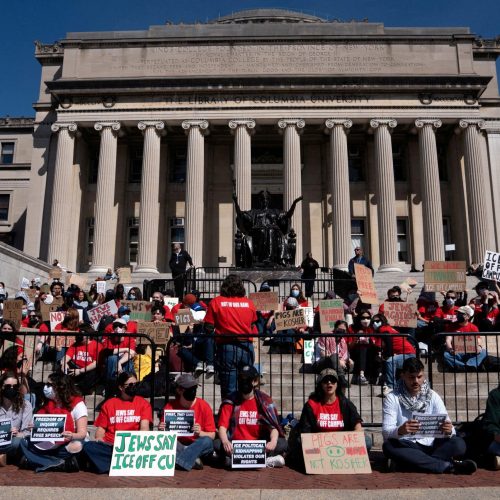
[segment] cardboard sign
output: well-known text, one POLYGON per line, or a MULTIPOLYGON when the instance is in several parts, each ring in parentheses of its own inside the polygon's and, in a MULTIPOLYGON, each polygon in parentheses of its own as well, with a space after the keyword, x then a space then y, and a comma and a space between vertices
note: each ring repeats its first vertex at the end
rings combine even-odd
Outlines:
POLYGON ((2 419, 4 420, 0 420, 0 447, 10 445, 12 441, 12 433, 11 429, 12 427, 12 423, 10 419, 2 419))
POLYGON ((441 424, 448 418, 446 414, 427 415, 416 412, 412 412, 412 420, 417 420, 420 424, 420 429, 413 437, 417 439, 433 437, 434 438, 442 438, 446 437, 444 433, 440 428, 441 424))
POLYGON ((275 323, 277 331, 281 331, 293 328, 307 328, 307 324, 303 308, 296 308, 298 309, 284 311, 275 313, 275 323))
POLYGON ((268 291, 270 292, 257 292, 249 294, 249 299, 255 304, 256 310, 261 311, 279 311, 279 299, 278 292, 268 291))
POLYGON ((122 268, 118 268, 116 272, 118 276, 119 282, 120 283, 130 283, 132 282, 131 275, 131 271, 129 267, 120 267, 122 268))
POLYGON ((180 332, 183 333, 190 327, 194 324, 199 322, 194 319, 193 312, 191 309, 179 309, 174 316, 175 322, 179 328, 180 332))
POLYGON ((315 340, 313 339, 304 339, 303 346, 303 352, 304 364, 313 364, 315 360, 315 354, 314 356, 315 346, 315 340))
POLYGON ((452 344, 455 352, 460 353, 473 354, 478 352, 478 344, 481 344, 481 337, 478 335, 458 335, 452 337, 452 344))
POLYGON ((384 304, 384 314, 387 318, 391 326, 405 327, 410 328, 417 328, 417 307, 415 303, 403 302, 392 302, 386 301, 384 304))
POLYGON ((372 472, 366 447, 364 433, 362 432, 329 432, 327 433, 301 434, 303 455, 307 474, 368 474, 372 472))
POLYGON ((51 337, 51 345, 54 345, 57 349, 68 348, 74 343, 76 342, 76 337, 74 336, 59 335, 55 335, 51 337))
POLYGON ((358 290, 357 292, 360 297, 362 302, 366 304, 377 305, 379 304, 377 293, 374 283, 371 269, 370 269, 363 265, 354 263, 354 265, 356 282, 358 290))
POLYGON ((139 321, 151 321, 151 311, 153 304, 149 302, 145 301, 129 301, 125 300, 121 302, 121 306, 127 306, 130 310, 130 320, 139 321))
POLYGON ((81 290, 82 290, 86 289, 87 285, 87 279, 83 277, 76 274, 71 274, 70 277, 69 282, 70 286, 72 284, 76 286, 81 290))
POLYGON ((39 331, 37 328, 33 328, 21 327, 19 337, 23 339, 23 356, 30 362, 30 366, 32 366, 35 360, 34 353, 35 346, 38 342, 38 337, 39 331), (36 334, 34 335, 25 335, 28 333, 36 334))
POLYGON ((164 297, 164 304, 170 308, 171 309, 176 305, 179 303, 179 298, 175 297, 164 297))
POLYGON ((33 417, 33 427, 31 431, 31 441, 36 442, 50 442, 57 441, 62 439, 62 434, 64 431, 66 420, 66 415, 50 414, 35 414, 33 417))
POLYGON ((195 435, 192 430, 194 423, 194 410, 165 410, 164 412, 165 430, 172 432, 175 432, 178 436, 182 436, 191 437, 195 435))
POLYGON ((486 345, 486 349, 489 355, 497 357, 500 357, 500 335, 487 335, 486 337, 485 335, 486 345))
POLYGON ((266 468, 266 440, 233 440, 232 443, 233 448, 232 459, 232 468, 266 468))
POLYGON ((36 299, 38 295, 38 290, 35 288, 28 288, 26 291, 26 293, 31 302, 35 302, 36 299))
POLYGON ((106 315, 117 315, 118 309, 114 300, 111 300, 107 302, 92 309, 88 310, 87 314, 90 321, 95 331, 97 329, 101 319, 106 315))
POLYGON ((321 333, 327 333, 332 332, 335 326, 336 321, 340 320, 344 320, 343 299, 332 299, 330 300, 321 300, 319 304, 320 323, 321 333))
POLYGON ((424 266, 424 273, 425 291, 430 292, 436 292, 452 290, 455 291, 466 291, 466 265, 465 261, 425 261, 424 266))
POLYGON ((96 290, 98 294, 105 294, 107 289, 107 285, 106 281, 98 280, 95 282, 96 286, 96 290))
POLYGON ((64 320, 65 316, 65 311, 51 311, 49 314, 50 328, 51 332, 55 332, 55 327, 64 320))
POLYGON ((9 299, 3 302, 3 319, 12 321, 15 325, 17 330, 19 330, 22 319, 23 300, 9 299))
POLYGON ((48 305, 41 301, 40 306, 40 310, 42 318, 42 321, 50 321, 50 313, 57 310, 60 307, 56 304, 52 304, 48 305))
POLYGON ((146 322, 141 321, 137 323, 137 329, 138 333, 147 334, 156 345, 166 345, 170 337, 169 332, 169 323, 154 323, 150 321, 146 322))
POLYGON ((488 250, 485 255, 483 267, 483 271, 482 278, 483 278, 495 281, 500 281, 500 253, 493 252, 488 250))
POLYGON ((62 269, 61 269, 57 267, 53 267, 49 272, 49 277, 53 280, 60 280, 62 277, 62 269))
POLYGON ((109 473, 110 476, 174 476, 176 452, 176 447, 177 437, 175 433, 169 432, 118 431, 115 435, 111 465, 109 473))

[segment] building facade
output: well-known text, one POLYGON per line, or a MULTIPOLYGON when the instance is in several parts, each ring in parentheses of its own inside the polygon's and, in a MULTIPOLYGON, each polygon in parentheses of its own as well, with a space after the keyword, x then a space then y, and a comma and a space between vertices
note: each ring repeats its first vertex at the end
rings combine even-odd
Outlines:
POLYGON ((379 270, 399 270, 405 265, 421 270, 424 260, 457 259, 481 263, 486 250, 500 249, 500 101, 495 61, 500 51, 499 40, 484 40, 464 28, 388 28, 376 22, 330 22, 311 16, 278 10, 245 11, 204 24, 152 26, 146 31, 73 33, 54 45, 37 44, 35 54, 42 67, 40 94, 36 103, 23 251, 49 261, 55 258, 73 271, 101 273, 110 267, 132 264, 137 273, 167 272, 170 243, 183 242, 197 266, 233 265, 235 222, 232 194, 235 190, 242 210, 253 207, 260 191, 270 190, 276 207, 287 209, 295 198, 304 196, 291 221, 297 235, 297 263, 309 250, 322 265, 345 268, 355 246, 362 244, 379 270))

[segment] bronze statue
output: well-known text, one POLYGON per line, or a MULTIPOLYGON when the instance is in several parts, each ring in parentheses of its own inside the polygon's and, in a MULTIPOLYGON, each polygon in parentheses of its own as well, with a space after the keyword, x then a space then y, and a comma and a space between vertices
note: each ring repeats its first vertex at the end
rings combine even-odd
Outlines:
POLYGON ((295 232, 290 227, 290 223, 296 204, 304 198, 300 197, 295 200, 287 212, 270 208, 270 193, 266 190, 260 192, 260 208, 242 211, 239 206, 237 196, 233 192, 233 200, 236 208, 238 232, 235 237, 236 260, 238 267, 244 267, 261 266, 268 267, 293 265, 295 258, 295 232))

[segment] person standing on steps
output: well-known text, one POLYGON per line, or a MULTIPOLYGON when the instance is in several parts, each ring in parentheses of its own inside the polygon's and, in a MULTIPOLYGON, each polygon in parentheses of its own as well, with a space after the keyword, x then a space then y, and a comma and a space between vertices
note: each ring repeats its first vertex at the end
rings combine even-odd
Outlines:
POLYGON ((184 296, 185 280, 185 276, 186 272, 189 268, 186 266, 194 267, 194 265, 191 257, 187 251, 181 249, 181 245, 178 243, 173 244, 173 251, 169 262, 169 266, 171 270, 174 283, 176 297, 180 299, 184 296))

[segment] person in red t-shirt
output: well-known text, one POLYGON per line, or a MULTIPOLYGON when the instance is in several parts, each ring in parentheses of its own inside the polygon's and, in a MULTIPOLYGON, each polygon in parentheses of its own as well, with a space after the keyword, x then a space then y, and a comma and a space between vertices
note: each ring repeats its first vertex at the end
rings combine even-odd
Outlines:
POLYGON ((445 327, 450 324, 456 321, 456 313, 459 307, 455 305, 457 298, 456 292, 452 290, 447 290, 442 306, 438 308, 434 317, 434 320, 440 321, 445 327))
POLYGON ((209 334, 215 331, 217 347, 217 364, 219 375, 222 399, 236 390, 237 375, 238 369, 246 365, 254 365, 254 350, 251 335, 253 326, 257 321, 257 315, 255 306, 252 301, 245 297, 245 289, 240 278, 235 275, 231 274, 226 277, 221 286, 220 296, 211 299, 205 319, 205 329, 209 334))
POLYGON ((127 324, 124 319, 118 318, 113 321, 113 335, 106 337, 103 341, 103 350, 106 356, 106 370, 107 380, 115 379, 118 375, 124 371, 128 371, 133 372, 133 358, 135 354, 136 341, 134 337, 126 337, 122 336, 125 332, 127 324))
MULTIPOLYGON (((477 369, 488 355, 480 335, 471 335, 457 336, 447 335, 445 341, 445 350, 443 354, 444 361, 447 367, 453 371, 458 371, 468 369, 477 369)), ((468 333, 477 334, 480 330, 473 324, 470 321, 474 315, 474 309, 469 306, 461 306, 457 312, 457 321, 448 326, 446 331, 452 333, 468 333)))
MULTIPOLYGON (((180 375, 175 381, 175 387, 176 395, 175 400, 166 404, 163 410, 192 410, 194 413, 194 423, 192 429, 192 436, 178 436, 177 442, 176 459, 176 465, 183 470, 189 471, 193 468, 202 470, 203 466, 201 459, 206 456, 210 456, 213 452, 213 442, 216 430, 213 413, 209 404, 201 398, 197 398, 196 395, 198 384, 195 378, 190 374, 185 373, 180 375)), ((158 429, 162 431, 166 429, 164 412, 163 418, 158 429)))
POLYGON ((275 406, 271 398, 266 394, 257 389, 261 377, 255 367, 246 365, 238 373, 238 390, 230 394, 228 398, 222 401, 219 411, 218 430, 219 439, 214 441, 214 449, 221 458, 227 457, 226 464, 229 464, 233 449, 232 440, 266 440, 267 466, 272 467, 281 467, 285 464, 283 455, 287 450, 287 442, 280 424, 275 406))
POLYGON ((108 473, 111 465, 115 435, 116 431, 149 431, 152 421, 152 412, 151 405, 143 398, 137 395, 137 379, 132 373, 122 372, 117 379, 118 389, 118 396, 107 400, 103 405, 95 423, 96 428, 95 441, 87 441, 84 446, 84 452, 88 459, 92 469, 99 473, 108 473))

